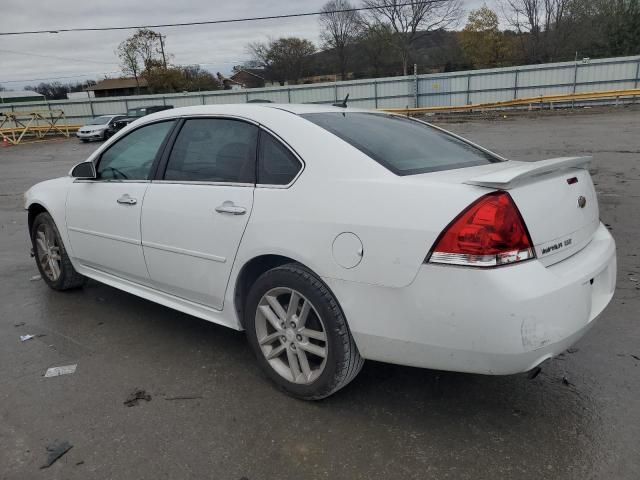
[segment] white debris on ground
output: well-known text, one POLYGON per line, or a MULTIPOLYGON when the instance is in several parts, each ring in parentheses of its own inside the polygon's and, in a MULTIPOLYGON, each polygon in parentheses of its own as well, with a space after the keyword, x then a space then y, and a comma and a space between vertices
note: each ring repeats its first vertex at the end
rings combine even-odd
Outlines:
POLYGON ((56 367, 52 367, 46 370, 44 377, 54 377, 68 374, 72 374, 76 371, 77 363, 72 365, 62 366, 56 367))

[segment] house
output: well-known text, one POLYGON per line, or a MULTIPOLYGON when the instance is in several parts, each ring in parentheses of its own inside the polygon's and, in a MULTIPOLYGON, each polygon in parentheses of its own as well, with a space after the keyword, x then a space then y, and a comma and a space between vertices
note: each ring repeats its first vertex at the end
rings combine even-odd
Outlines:
POLYGON ((229 78, 225 78, 222 82, 224 91, 225 90, 239 90, 244 88, 244 87, 241 83, 234 81, 229 78))
POLYGON ((264 70, 260 69, 253 69, 247 68, 238 70, 229 78, 232 80, 240 84, 245 88, 260 88, 274 85, 274 83, 264 78, 264 70))
POLYGON ((144 94, 148 93, 148 86, 147 81, 143 78, 138 78, 137 83, 135 78, 118 78, 116 79, 105 79, 96 83, 95 85, 88 87, 85 90, 90 92, 94 92, 95 97, 105 97, 122 96, 144 94))
POLYGON ((7 103, 30 102, 36 102, 45 100, 45 96, 36 92, 27 90, 21 91, 0 91, 0 103, 7 103))

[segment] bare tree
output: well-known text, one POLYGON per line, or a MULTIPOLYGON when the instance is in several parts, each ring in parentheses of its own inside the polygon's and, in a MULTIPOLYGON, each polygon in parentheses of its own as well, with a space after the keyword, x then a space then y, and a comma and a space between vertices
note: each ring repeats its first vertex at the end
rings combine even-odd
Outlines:
POLYGON ((552 60, 556 56, 563 45, 570 30, 568 23, 571 16, 571 7, 575 0, 503 0, 502 7, 506 19, 516 30, 520 34, 521 46, 529 62, 540 62, 552 60))
POLYGON ((462 13, 462 0, 419 0, 411 2, 404 0, 364 0, 364 6, 370 8, 367 15, 369 24, 388 24, 394 33, 393 44, 401 57, 404 76, 408 74, 408 68, 412 47, 416 40, 430 31, 447 28, 458 21, 462 13))
POLYGON ((129 75, 133 76, 136 82, 136 89, 139 94, 139 78, 142 71, 142 64, 135 44, 130 38, 120 43, 117 49, 117 54, 119 58, 122 71, 125 75, 129 75))
POLYGON ((362 27, 362 21, 357 11, 345 11, 354 8, 348 0, 331 0, 324 5, 319 19, 322 29, 320 37, 325 49, 333 49, 338 57, 338 63, 341 79, 345 80, 347 75, 348 57, 349 49, 357 38, 362 27))
POLYGON ((139 29, 136 33, 119 44, 117 51, 123 73, 134 77, 136 82, 136 89, 139 94, 139 78, 142 76, 149 77, 159 73, 161 69, 167 70, 166 58, 162 41, 162 37, 157 33, 149 29, 139 29))

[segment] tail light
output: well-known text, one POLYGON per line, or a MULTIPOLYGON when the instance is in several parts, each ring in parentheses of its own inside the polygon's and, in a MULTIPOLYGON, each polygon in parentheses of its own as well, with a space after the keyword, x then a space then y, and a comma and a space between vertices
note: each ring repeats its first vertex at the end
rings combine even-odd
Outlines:
POLYGON ((481 267, 493 267, 522 261, 535 258, 535 254, 530 236, 520 213, 510 195, 502 190, 485 195, 474 202, 451 222, 439 236, 426 260, 431 263, 435 263, 481 267))

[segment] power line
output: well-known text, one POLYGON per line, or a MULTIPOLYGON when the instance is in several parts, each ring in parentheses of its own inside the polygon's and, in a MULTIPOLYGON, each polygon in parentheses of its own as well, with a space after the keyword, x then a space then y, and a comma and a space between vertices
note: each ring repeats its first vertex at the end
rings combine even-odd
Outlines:
POLYGON ((69 61, 89 63, 105 64, 112 65, 116 64, 113 62, 107 62, 95 60, 87 59, 81 59, 69 57, 62 57, 51 55, 47 55, 28 52, 24 52, 4 49, 0 49, 0 52, 3 52, 12 54, 30 56, 53 59, 69 61))
MULTIPOLYGON (((59 28, 43 30, 8 32, 0 32, 0 36, 37 34, 56 33, 84 32, 131 30, 146 28, 183 27, 192 26, 221 24, 247 22, 314 16, 325 14, 343 13, 384 9, 389 7, 371 6, 365 6, 346 9, 340 9, 325 11, 321 11, 265 16, 229 19, 213 20, 192 22, 142 25, 130 26, 100 27, 64 28, 59 28)), ((397 8, 407 6, 442 3, 447 0, 423 0, 389 5, 397 8)))
MULTIPOLYGON (((119 71, 111 71, 109 72, 91 72, 74 75, 64 76, 48 77, 29 79, 0 80, 0 84, 33 82, 38 81, 44 81, 68 79, 87 77, 102 75, 117 74, 122 73, 119 71)), ((194 65, 205 66, 229 64, 238 64, 242 62, 241 60, 233 60, 229 61, 223 60, 207 63, 205 62, 181 64, 175 66, 181 67, 185 67, 194 65)))
POLYGON ((69 79, 101 75, 113 74, 120 73, 119 71, 112 71, 110 72, 98 72, 86 73, 74 75, 54 77, 38 78, 32 79, 10 80, 4 80, 0 81, 0 84, 15 83, 22 83, 40 81, 47 81, 54 80, 69 79))

